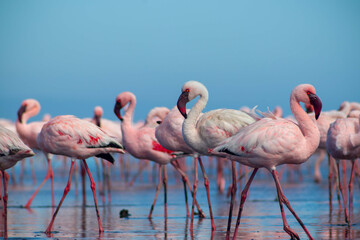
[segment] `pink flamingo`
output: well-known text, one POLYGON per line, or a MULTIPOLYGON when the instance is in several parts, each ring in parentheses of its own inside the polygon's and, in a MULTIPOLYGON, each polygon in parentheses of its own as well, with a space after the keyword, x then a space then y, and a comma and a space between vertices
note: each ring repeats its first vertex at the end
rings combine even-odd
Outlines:
POLYGON ((166 164, 170 163, 174 158, 171 152, 160 145, 155 136, 155 128, 153 127, 144 126, 139 128, 135 128, 133 122, 133 114, 136 104, 136 98, 134 94, 130 92, 122 92, 116 98, 116 102, 114 108, 114 112, 121 122, 121 128, 123 135, 123 143, 127 152, 138 159, 150 160, 159 164, 159 183, 157 187, 155 198, 148 217, 151 218, 152 212, 156 202, 158 192, 159 192, 161 184, 161 173, 164 172, 163 185, 164 183, 164 213, 167 218, 167 177, 166 164), (127 105, 129 104, 123 117, 121 115, 120 110, 127 105))
MULTIPOLYGON (((113 163, 114 159, 110 154, 110 152, 119 153, 124 153, 122 145, 113 138, 109 136, 97 126, 87 121, 79 119, 73 116, 66 115, 64 116, 59 116, 54 118, 44 125, 37 138, 38 145, 43 152, 66 156, 71 158, 81 159, 89 177, 91 184, 99 226, 99 232, 103 232, 103 229, 98 208, 95 189, 95 183, 92 177, 86 162, 85 159, 94 156, 100 157, 113 163)), ((74 160, 72 159, 68 182, 66 186, 61 200, 55 211, 51 221, 45 232, 50 233, 57 214, 67 194, 70 190, 72 176, 74 164, 74 160)))
POLYGON ((25 158, 30 157, 35 155, 33 151, 21 141, 21 139, 12 131, 0 126, 0 168, 2 175, 4 194, 2 199, 3 201, 3 206, 4 228, 4 237, 7 238, 7 202, 8 198, 7 187, 7 179, 5 170, 12 167, 19 161, 25 158))
MULTIPOLYGON (((175 152, 179 152, 192 155, 197 153, 190 147, 186 144, 182 135, 182 128, 184 117, 180 113, 176 106, 168 113, 168 114, 155 130, 155 134, 156 138, 163 147, 167 149, 175 152)), ((176 161, 172 161, 171 163, 177 171, 179 171, 182 176, 184 186, 186 207, 187 211, 187 216, 190 216, 188 206, 186 186, 188 187, 193 196, 193 191, 192 191, 190 183, 186 175, 182 170, 179 165, 179 163, 176 164, 176 161)), ((205 216, 199 206, 197 205, 201 217, 205 217, 205 216)))
MULTIPOLYGON (((18 134, 25 144, 29 146, 30 148, 39 150, 40 149, 37 143, 36 139, 41 130, 43 126, 46 122, 42 121, 27 123, 28 119, 32 117, 37 115, 40 111, 40 105, 38 101, 34 99, 25 99, 22 103, 18 111, 18 117, 16 123, 16 129, 18 134)), ((53 171, 51 165, 51 160, 48 154, 45 154, 48 164, 48 170, 46 175, 43 181, 33 194, 24 207, 29 208, 33 200, 41 188, 46 182, 50 177, 51 181, 52 201, 52 206, 55 206, 54 202, 53 171)))
POLYGON ((263 167, 267 169, 271 172, 275 182, 285 231, 293 238, 300 239, 297 233, 292 230, 287 223, 282 203, 284 203, 295 217, 302 227, 310 239, 313 239, 303 223, 292 208, 289 202, 286 198, 281 188, 277 171, 276 166, 283 164, 300 164, 304 162, 314 153, 318 146, 320 141, 320 134, 317 126, 301 107, 299 102, 309 103, 314 106, 316 120, 319 116, 321 111, 322 104, 320 100, 316 95, 315 88, 309 84, 303 84, 294 88, 290 97, 290 106, 293 114, 299 125, 289 120, 273 117, 275 118, 266 117, 248 126, 243 128, 236 134, 212 150, 210 149, 212 153, 224 155, 233 160, 248 166, 255 168, 242 193, 240 207, 233 239, 235 239, 248 189, 258 169, 263 167))
MULTIPOLYGON (((134 127, 137 128, 148 127, 153 128, 157 127, 160 122, 166 117, 170 110, 166 107, 156 107, 152 109, 151 109, 147 115, 145 121, 146 122, 140 121, 134 124, 134 127)), ((133 177, 129 183, 128 186, 132 186, 136 180, 137 178, 142 172, 145 168, 145 167, 149 165, 149 161, 147 160, 143 160, 145 161, 139 161, 139 168, 137 172, 133 177)))
POLYGON ((351 118, 339 119, 332 123, 327 134, 327 138, 326 145, 327 149, 331 156, 335 158, 336 160, 338 172, 338 178, 340 182, 339 160, 351 160, 352 166, 351 174, 348 189, 349 187, 349 212, 348 212, 346 200, 344 196, 342 185, 339 182, 339 186, 342 197, 344 203, 345 219, 349 226, 351 226, 352 197, 353 191, 353 184, 355 164, 355 159, 360 158, 360 127, 359 122, 360 117, 358 115, 357 118, 351 118))
MULTIPOLYGON (((177 105, 180 112, 185 118, 182 131, 185 142, 200 155, 209 155, 208 149, 217 146, 220 142, 238 132, 243 127, 254 122, 256 120, 247 113, 238 110, 222 109, 213 110, 205 113, 200 117, 201 112, 207 104, 208 98, 208 92, 205 86, 199 82, 195 81, 188 81, 183 85, 181 94, 178 100, 177 105), (187 115, 186 111, 186 103, 197 97, 198 95, 200 97, 187 115)), ((236 191, 236 174, 235 163, 232 161, 232 178, 233 182, 231 194, 231 200, 228 223, 227 238, 229 237, 231 221, 232 209, 233 204, 236 191)), ((209 189, 209 184, 201 158, 198 156, 199 163, 204 177, 204 184, 206 188, 212 225, 212 230, 215 230, 215 226, 212 214, 209 189)), ((198 182, 197 169, 197 161, 195 161, 195 167, 194 200, 196 196, 198 182)), ((191 219, 193 219, 194 209, 194 203, 192 209, 192 215, 191 219)), ((191 220, 191 227, 193 223, 191 220)))

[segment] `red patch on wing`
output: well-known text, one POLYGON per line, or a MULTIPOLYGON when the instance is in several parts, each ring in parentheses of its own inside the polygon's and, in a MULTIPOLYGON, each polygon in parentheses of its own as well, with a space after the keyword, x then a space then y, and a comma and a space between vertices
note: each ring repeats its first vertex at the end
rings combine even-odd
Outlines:
POLYGON ((82 144, 82 140, 80 138, 77 143, 78 144, 82 144))
POLYGON ((63 136, 65 134, 59 130, 57 131, 59 135, 63 136))
POLYGON ((90 144, 94 144, 98 143, 98 142, 100 139, 100 137, 96 136, 96 138, 93 137, 89 135, 90 140, 90 144))
POLYGON ((241 146, 241 151, 245 151, 245 150, 244 146, 241 146))
POLYGON ((167 149, 162 146, 158 143, 154 141, 152 141, 153 148, 152 149, 156 151, 164 152, 170 154, 174 153, 173 152, 173 151, 167 149))

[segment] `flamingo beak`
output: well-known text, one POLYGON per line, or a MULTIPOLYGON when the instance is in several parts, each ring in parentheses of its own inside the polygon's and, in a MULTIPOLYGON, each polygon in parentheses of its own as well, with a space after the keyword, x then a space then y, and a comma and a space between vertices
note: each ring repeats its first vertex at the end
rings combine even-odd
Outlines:
POLYGON ((187 116, 186 109, 186 104, 189 100, 188 97, 189 93, 185 91, 181 93, 177 102, 177 106, 180 112, 184 117, 186 120, 187 116))
POLYGON ((321 112, 322 107, 322 103, 320 99, 316 94, 311 94, 311 93, 307 96, 309 96, 310 102, 314 109, 316 121, 319 117, 321 112))
POLYGON ((123 119, 120 112, 121 108, 122 108, 121 103, 120 101, 116 101, 116 103, 114 107, 114 112, 116 116, 117 116, 120 121, 123 121, 123 119))
POLYGON ((25 111, 26 111, 26 105, 22 105, 19 109, 17 113, 18 115, 19 122, 22 123, 22 116, 25 111))

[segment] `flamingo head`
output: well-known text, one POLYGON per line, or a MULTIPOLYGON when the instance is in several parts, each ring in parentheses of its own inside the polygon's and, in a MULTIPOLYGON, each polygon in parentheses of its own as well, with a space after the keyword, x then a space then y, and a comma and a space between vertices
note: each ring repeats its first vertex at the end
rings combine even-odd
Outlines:
POLYGON ((94 115, 93 120, 94 118, 95 123, 98 127, 102 127, 99 125, 101 125, 101 121, 100 121, 103 114, 103 110, 102 107, 98 106, 96 106, 94 110, 94 115))
POLYGON ((27 99, 23 101, 17 113, 19 122, 22 123, 23 119, 23 114, 26 112, 31 112, 31 116, 33 116, 37 115, 40 111, 40 104, 37 100, 33 99, 27 99))
POLYGON ((320 115, 322 107, 322 103, 320 99, 316 94, 316 90, 315 90, 314 86, 313 86, 309 84, 301 84, 294 89, 294 96, 296 95, 297 100, 306 104, 304 105, 307 106, 311 105, 315 113, 315 118, 318 119, 320 115))
POLYGON ((129 102, 133 101, 134 103, 136 102, 136 98, 135 95, 130 92, 122 92, 124 93, 120 93, 116 98, 116 100, 114 108, 114 112, 116 116, 117 116, 120 121, 123 121, 120 110, 126 106, 129 102))
POLYGON ((184 84, 182 88, 182 92, 178 99, 177 106, 180 112, 184 117, 185 118, 187 118, 186 107, 187 102, 191 101, 192 100, 198 96, 205 97, 207 101, 208 96, 208 92, 206 88, 202 83, 195 81, 189 81, 184 84))

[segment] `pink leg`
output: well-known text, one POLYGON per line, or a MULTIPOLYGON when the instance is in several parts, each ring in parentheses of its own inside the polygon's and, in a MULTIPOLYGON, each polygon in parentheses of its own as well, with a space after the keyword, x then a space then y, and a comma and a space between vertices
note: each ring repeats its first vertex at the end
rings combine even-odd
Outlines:
POLYGON ((163 166, 164 175, 163 179, 164 189, 164 217, 167 218, 167 172, 166 165, 163 166))
POLYGON ((187 188, 186 183, 186 179, 184 175, 180 172, 181 170, 180 164, 179 164, 178 160, 176 160, 171 162, 172 166, 179 172, 182 177, 183 184, 185 197, 185 201, 187 214, 187 217, 190 217, 190 213, 188 203, 187 188), (178 170, 179 168, 180 170, 180 171, 178 170))
POLYGON ((97 218, 98 218, 99 232, 103 232, 103 228, 102 225, 98 208, 98 205, 96 196, 95 181, 94 181, 87 164, 85 160, 82 160, 84 164, 84 166, 89 177, 91 184, 91 186, 90 184, 93 193, 94 201, 96 210, 97 218))
POLYGON ((223 176, 223 165, 224 159, 218 157, 217 159, 216 157, 217 161, 217 179, 218 191, 221 193, 225 192, 224 191, 225 184, 225 180, 223 176))
POLYGON ((339 161, 337 161, 338 176, 339 180, 338 185, 339 185, 340 193, 341 193, 344 205, 345 216, 345 220, 349 225, 349 216, 347 206, 347 202, 345 197, 344 196, 343 188, 341 183, 340 180, 340 172, 339 161))
POLYGON ((3 208, 4 226, 4 234, 5 240, 7 237, 7 203, 8 199, 7 184, 9 177, 5 171, 1 171, 2 173, 3 186, 4 194, 2 199, 3 201, 3 208))
POLYGON ((353 183, 355 171, 355 162, 356 161, 352 160, 352 166, 350 179, 349 184, 349 214, 349 226, 351 226, 351 216, 353 201, 353 183))
POLYGON ((31 173, 32 173, 33 184, 36 185, 37 182, 35 170, 34 169, 33 158, 30 158, 31 173))
POLYGON ((68 182, 64 190, 64 193, 61 200, 54 213, 52 219, 45 232, 47 234, 49 234, 51 232, 54 221, 59 210, 66 196, 70 190, 71 185, 71 181, 73 172, 73 169, 75 161, 73 160, 72 159, 69 175, 68 182))
MULTIPOLYGON (((198 160, 203 174, 204 180, 204 184, 206 188, 207 193, 207 197, 208 201, 210 215, 212 228, 212 231, 215 231, 216 229, 213 217, 212 209, 211 204, 210 198, 209 185, 209 181, 207 176, 201 159, 199 155, 199 157, 198 160)), ((236 187, 236 182, 235 184, 236 187)), ((236 179, 234 180, 236 181, 236 179)))
POLYGON ((347 178, 347 169, 346 165, 347 161, 342 161, 342 165, 343 169, 342 167, 343 175, 343 186, 344 196, 346 200, 347 201, 348 201, 347 197, 348 195, 346 186, 347 178))
POLYGON ((321 171, 320 170, 321 164, 325 157, 325 150, 320 149, 322 150, 319 151, 319 155, 318 157, 315 161, 314 172, 314 180, 316 183, 320 183, 322 179, 321 171))
POLYGON ((140 161, 139 160, 139 165, 140 163, 141 162, 143 163, 139 166, 138 172, 134 175, 132 179, 129 183, 128 185, 129 187, 133 186, 133 185, 136 180, 141 174, 147 165, 144 161, 140 161))
POLYGON ((25 159, 22 161, 21 161, 20 165, 21 167, 19 180, 20 184, 23 184, 24 173, 25 165, 25 159))
POLYGON ((99 185, 99 189, 101 188, 102 190, 100 192, 102 197, 102 201, 103 205, 105 202, 106 180, 106 173, 105 162, 103 161, 101 161, 102 169, 102 180, 101 184, 102 185, 98 184, 99 185))
MULTIPOLYGON (((183 179, 188 187, 191 193, 192 197, 194 197, 194 192, 193 194, 192 188, 190 184, 190 182, 187 176, 179 167, 174 164, 174 162, 171 162, 171 163, 178 172, 182 175, 183 179)), ((199 205, 196 199, 195 198, 195 203, 199 213, 199 217, 201 218, 205 218, 205 215, 199 205)), ((190 214, 189 215, 190 217, 190 214)))
MULTIPOLYGON (((52 175, 53 177, 53 172, 51 166, 51 161, 49 157, 47 157, 48 165, 48 170, 47 174, 44 179, 43 181, 33 194, 26 204, 25 207, 25 208, 29 208, 33 200, 37 194, 46 182, 52 175)), ((52 188, 52 206, 54 206, 54 198, 53 185, 52 188)))
POLYGON ((152 215, 152 213, 154 209, 157 199, 159 192, 161 188, 162 182, 162 171, 163 165, 159 165, 159 181, 157 186, 156 191, 155 197, 149 213, 148 218, 151 219, 152 215))
POLYGON ((80 163, 81 167, 81 171, 82 185, 82 189, 83 203, 84 207, 86 204, 86 185, 85 187, 86 181, 85 176, 86 172, 85 170, 84 163, 82 162, 80 163))
POLYGON ((194 193, 193 194, 192 210, 191 213, 190 230, 191 234, 193 231, 193 226, 194 216, 194 212, 196 196, 198 185, 198 174, 197 157, 195 157, 194 160, 194 170, 195 176, 193 188, 194 193))
POLYGON ((238 228, 240 224, 241 216, 244 204, 247 197, 247 194, 250 186, 258 170, 258 168, 255 168, 252 173, 242 192, 241 195, 241 200, 240 204, 239 211, 238 215, 235 229, 233 239, 236 239, 238 228))
POLYGON ((272 170, 272 174, 277 188, 279 201, 282 214, 283 218, 284 225, 284 229, 292 238, 294 237, 298 237, 296 238, 300 239, 296 233, 288 226, 283 208, 281 202, 284 203, 289 210, 297 220, 307 235, 309 239, 313 240, 313 238, 301 220, 295 212, 291 206, 288 200, 285 196, 283 192, 279 181, 278 174, 276 170, 272 170))
POLYGON ((52 202, 52 207, 55 207, 54 192, 54 175, 51 164, 51 160, 48 153, 47 155, 46 153, 46 157, 49 165, 50 173, 51 186, 52 202))
POLYGON ((230 232, 232 216, 234 202, 236 198, 237 182, 236 184, 237 179, 236 175, 236 169, 235 162, 233 161, 231 161, 232 167, 232 182, 231 195, 231 199, 229 212, 227 229, 226 236, 226 238, 227 240, 230 239, 230 232))
POLYGON ((328 177, 329 193, 329 211, 332 212, 332 186, 333 170, 333 162, 329 153, 328 154, 328 160, 329 170, 328 177))
POLYGON ((110 177, 111 169, 110 171, 110 166, 107 162, 106 166, 107 168, 107 179, 106 177, 107 183, 108 197, 108 201, 110 204, 111 200, 111 184, 110 177))

